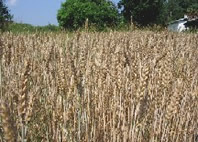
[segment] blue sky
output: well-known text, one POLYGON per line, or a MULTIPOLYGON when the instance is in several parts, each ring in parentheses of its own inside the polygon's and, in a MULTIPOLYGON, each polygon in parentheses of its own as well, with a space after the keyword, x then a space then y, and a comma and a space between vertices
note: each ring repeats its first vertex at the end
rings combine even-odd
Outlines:
MULTIPOLYGON (((41 26, 49 24, 53 24, 58 25, 56 18, 57 11, 60 7, 61 6, 61 2, 63 2, 66 0, 7 0, 7 5, 11 12, 14 16, 14 21, 21 23, 25 23, 35 25, 39 25, 41 26)), ((117 3, 120 0, 113 0, 113 2, 117 3)))

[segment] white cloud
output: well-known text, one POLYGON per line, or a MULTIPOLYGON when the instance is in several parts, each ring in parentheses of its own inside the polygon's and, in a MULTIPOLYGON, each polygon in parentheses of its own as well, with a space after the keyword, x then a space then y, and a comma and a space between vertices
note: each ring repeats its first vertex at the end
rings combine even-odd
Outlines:
POLYGON ((8 4, 12 6, 15 5, 17 0, 8 0, 8 4))

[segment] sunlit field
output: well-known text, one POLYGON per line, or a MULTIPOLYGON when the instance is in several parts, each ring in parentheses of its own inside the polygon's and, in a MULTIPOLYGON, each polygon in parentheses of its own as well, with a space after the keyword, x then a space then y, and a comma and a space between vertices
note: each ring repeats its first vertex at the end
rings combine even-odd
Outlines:
POLYGON ((0 88, 1 92, 0 101, 0 142, 6 141, 11 142, 17 141, 28 142, 198 142, 198 35, 190 33, 179 33, 143 31, 138 31, 129 32, 116 32, 98 33, 77 32, 72 34, 62 33, 41 33, 23 34, 1 33, 0 38, 0 53, 1 65, 0 88))

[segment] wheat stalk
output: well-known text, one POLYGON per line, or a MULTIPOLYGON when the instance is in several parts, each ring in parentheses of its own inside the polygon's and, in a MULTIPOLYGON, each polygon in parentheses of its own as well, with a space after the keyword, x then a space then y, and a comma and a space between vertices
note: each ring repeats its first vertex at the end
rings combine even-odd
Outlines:
POLYGON ((0 95, 1 99, 3 94, 2 93, 2 61, 3 51, 3 47, 1 39, 0 40, 0 89, 1 93, 0 95))
POLYGON ((4 139, 9 142, 17 142, 17 136, 16 131, 17 133, 16 129, 13 119, 13 114, 12 116, 10 109, 9 111, 9 107, 7 103, 7 102, 2 99, 1 101, 0 99, 0 106, 1 104, 0 109, 1 107, 0 115, 2 119, 2 124, 4 132, 4 139))

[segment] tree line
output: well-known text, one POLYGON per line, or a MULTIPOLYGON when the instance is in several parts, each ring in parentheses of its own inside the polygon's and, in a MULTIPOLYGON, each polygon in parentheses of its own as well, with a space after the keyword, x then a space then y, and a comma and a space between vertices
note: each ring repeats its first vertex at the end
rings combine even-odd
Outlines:
POLYGON ((3 30, 5 27, 7 23, 7 22, 11 21, 13 16, 11 15, 9 10, 5 4, 5 1, 4 0, 0 0, 0 30, 3 30))
MULTIPOLYGON (((73 30, 78 29, 85 26, 86 21, 89 26, 94 27, 98 29, 103 29, 107 27, 117 27, 117 26, 130 24, 132 22, 136 25, 141 27, 146 26, 159 25, 164 26, 171 21, 175 20, 184 16, 184 14, 197 15, 198 17, 198 0, 120 0, 117 5, 109 0, 67 0, 62 3, 60 8, 57 13, 57 19, 60 27, 73 30)), ((0 29, 4 26, 5 21, 9 21, 12 17, 9 10, 4 4, 4 0, 0 0, 0 29)))

